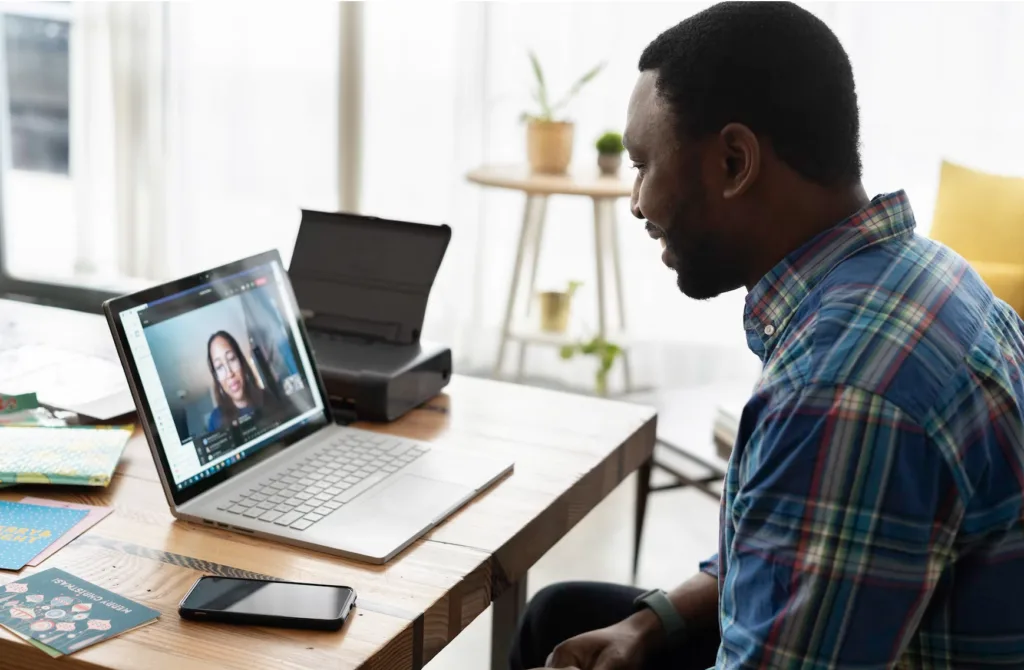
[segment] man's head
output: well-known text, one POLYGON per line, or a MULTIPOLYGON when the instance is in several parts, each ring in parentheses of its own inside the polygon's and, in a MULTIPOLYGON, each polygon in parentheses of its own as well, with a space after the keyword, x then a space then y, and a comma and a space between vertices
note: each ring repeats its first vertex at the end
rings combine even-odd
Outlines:
MULTIPOLYGON (((861 167, 858 149, 858 113, 852 72, 848 57, 832 31, 812 14, 790 3, 762 2, 721 3, 689 18, 660 35, 644 51, 639 62, 640 76, 629 104, 625 143, 637 171, 631 206, 636 216, 648 220, 648 231, 667 246, 662 259, 677 272, 680 290, 700 300, 752 283, 772 266, 762 268, 765 242, 786 233, 786 202, 859 187, 861 167)), ((794 221, 807 212, 793 212, 794 221)))

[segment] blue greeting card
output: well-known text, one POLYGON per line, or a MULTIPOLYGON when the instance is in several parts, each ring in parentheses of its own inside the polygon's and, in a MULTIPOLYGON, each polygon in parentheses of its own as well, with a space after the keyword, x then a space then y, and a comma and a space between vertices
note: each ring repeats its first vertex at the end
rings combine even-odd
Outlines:
POLYGON ((19 570, 26 564, 74 526, 88 514, 88 510, 72 509, 0 501, 0 569, 9 570, 19 570))

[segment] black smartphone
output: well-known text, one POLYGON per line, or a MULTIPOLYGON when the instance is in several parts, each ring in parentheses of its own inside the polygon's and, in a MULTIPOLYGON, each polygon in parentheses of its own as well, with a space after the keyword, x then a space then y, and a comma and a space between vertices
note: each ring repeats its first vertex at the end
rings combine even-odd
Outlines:
POLYGON ((329 585, 208 576, 204 576, 195 582, 179 605, 180 617, 192 620, 280 627, 325 630, 339 630, 356 601, 356 593, 351 587, 329 585))

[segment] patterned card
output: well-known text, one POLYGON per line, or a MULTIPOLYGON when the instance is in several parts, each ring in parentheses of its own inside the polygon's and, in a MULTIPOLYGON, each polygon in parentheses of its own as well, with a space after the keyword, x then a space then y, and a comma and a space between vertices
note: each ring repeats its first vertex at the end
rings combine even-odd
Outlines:
POLYGON ((35 393, 27 393, 19 395, 8 395, 0 394, 0 414, 14 413, 37 408, 38 404, 37 398, 35 393))
POLYGON ((43 427, 1 426, 0 431, 0 485, 13 483, 58 484, 96 486, 107 486, 133 430, 133 426, 121 427, 43 427))
POLYGON ((89 513, 85 510, 71 509, 0 501, 0 569, 9 570, 19 570, 72 528, 89 513))
POLYGON ((21 503, 87 511, 87 515, 66 533, 30 561, 27 565, 35 567, 110 514, 114 508, 85 505, 39 498, 27 497, 21 499, 21 503))
POLYGON ((119 596, 109 591, 55 568, 46 570, 0 587, 0 624, 22 638, 31 638, 36 646, 51 655, 69 654, 152 622, 159 618, 159 612, 119 596))

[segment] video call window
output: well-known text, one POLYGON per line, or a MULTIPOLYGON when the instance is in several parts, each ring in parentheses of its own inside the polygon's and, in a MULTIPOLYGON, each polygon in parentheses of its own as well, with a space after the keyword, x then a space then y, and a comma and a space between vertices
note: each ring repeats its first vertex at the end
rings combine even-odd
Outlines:
POLYGON ((213 288, 144 310, 142 326, 181 444, 192 443, 201 464, 207 463, 315 407, 312 393, 303 374, 291 328, 283 321, 278 288, 271 277, 249 277, 252 281, 235 282, 226 297, 213 288))

